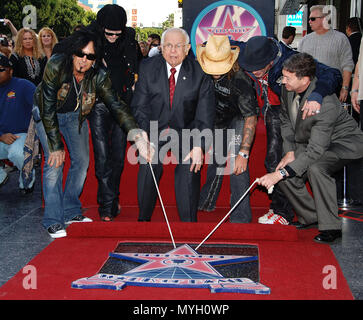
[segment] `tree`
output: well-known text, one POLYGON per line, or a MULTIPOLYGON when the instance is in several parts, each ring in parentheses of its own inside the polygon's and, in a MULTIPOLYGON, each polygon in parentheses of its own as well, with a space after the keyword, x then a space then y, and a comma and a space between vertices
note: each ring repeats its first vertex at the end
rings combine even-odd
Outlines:
POLYGON ((166 20, 162 23, 162 26, 163 30, 167 30, 166 29, 174 27, 174 13, 171 14, 170 13, 166 20))
POLYGON ((136 27, 135 29, 136 35, 136 39, 139 41, 146 41, 148 37, 148 35, 153 33, 161 35, 163 31, 163 29, 159 28, 154 28, 150 27, 142 28, 136 27))
MULTIPOLYGON (((10 19, 16 28, 19 29, 23 27, 23 20, 27 13, 23 13, 23 8, 27 5, 32 4, 36 9, 36 13, 37 25, 35 31, 38 32, 42 27, 47 26, 53 29, 59 38, 68 36, 76 25, 81 24, 87 25, 96 18, 96 14, 92 12, 87 12, 82 8, 77 5, 77 0, 31 0, 33 1, 25 0, 7 0, 0 8, 0 18, 6 18, 10 19)), ((0 26, 0 32, 5 33, 9 33, 8 27, 0 26)))

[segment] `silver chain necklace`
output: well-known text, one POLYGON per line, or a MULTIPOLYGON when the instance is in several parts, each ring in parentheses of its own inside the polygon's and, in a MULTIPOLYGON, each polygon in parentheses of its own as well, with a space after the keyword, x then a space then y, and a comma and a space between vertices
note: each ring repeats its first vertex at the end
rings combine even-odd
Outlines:
POLYGON ((73 83, 77 98, 76 97, 77 104, 76 102, 76 106, 74 110, 75 111, 79 108, 80 102, 80 97, 82 93, 82 84, 81 82, 80 89, 78 92, 76 81, 74 74, 73 76, 73 83))

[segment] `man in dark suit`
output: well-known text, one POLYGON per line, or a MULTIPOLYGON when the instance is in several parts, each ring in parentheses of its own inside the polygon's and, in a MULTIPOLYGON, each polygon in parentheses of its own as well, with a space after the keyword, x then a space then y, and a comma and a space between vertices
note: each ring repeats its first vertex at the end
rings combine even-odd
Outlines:
POLYGON ((280 116, 281 120, 281 132, 283 140, 283 148, 284 156, 275 171, 260 178, 259 184, 269 188, 284 179, 279 185, 293 206, 298 217, 298 222, 292 223, 298 228, 305 228, 312 225, 318 224, 320 233, 313 239, 317 242, 330 243, 342 236, 341 227, 341 220, 338 215, 338 209, 335 179, 333 175, 351 160, 363 157, 363 134, 359 129, 355 121, 341 105, 335 94, 326 96, 323 100, 321 110, 313 116, 303 120, 301 108, 309 95, 315 87, 316 83, 315 73, 316 67, 314 60, 311 56, 305 53, 293 55, 284 63, 283 72, 282 107, 280 116), (308 192, 305 183, 308 179, 312 190, 313 196, 308 192))
POLYGON ((362 35, 360 29, 360 19, 357 17, 351 17, 353 18, 349 18, 346 24, 346 34, 348 37, 352 50, 352 54, 354 65, 357 63, 359 54, 359 49, 362 35))
MULTIPOLYGON (((158 157, 154 157, 152 166, 158 183, 163 171, 163 161, 167 151, 171 149, 177 161, 175 172, 175 185, 176 203, 181 221, 192 222, 197 221, 197 210, 200 188, 200 170, 207 145, 206 139, 202 135, 202 131, 207 129, 211 132, 214 122, 214 110, 215 100, 213 84, 211 78, 204 73, 196 61, 187 56, 190 48, 189 36, 182 28, 173 28, 165 31, 162 36, 161 41, 162 54, 146 60, 141 64, 131 107, 140 127, 149 133, 149 137, 159 151, 158 157), (186 131, 194 133, 194 137, 184 135, 186 131)), ((140 163, 138 178, 138 189, 139 221, 150 221, 157 197, 157 191, 154 185, 152 173, 148 165, 140 163)))

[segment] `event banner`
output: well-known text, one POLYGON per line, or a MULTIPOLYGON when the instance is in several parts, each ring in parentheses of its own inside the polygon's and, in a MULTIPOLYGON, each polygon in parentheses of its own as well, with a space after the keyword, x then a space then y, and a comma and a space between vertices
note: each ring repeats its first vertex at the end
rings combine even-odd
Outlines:
POLYGON ((207 41, 210 34, 227 35, 233 40, 240 41, 246 41, 251 37, 259 35, 264 35, 273 36, 274 1, 236 1, 232 0, 220 1, 203 1, 197 2, 188 0, 183 2, 183 20, 184 28, 190 33, 192 49, 195 55, 196 46, 207 41))

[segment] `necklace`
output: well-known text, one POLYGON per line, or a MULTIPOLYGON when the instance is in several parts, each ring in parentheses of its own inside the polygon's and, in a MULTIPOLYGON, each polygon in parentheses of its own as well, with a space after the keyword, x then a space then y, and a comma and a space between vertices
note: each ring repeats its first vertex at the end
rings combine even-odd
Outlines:
POLYGON ((79 107, 80 101, 80 97, 82 93, 82 83, 81 83, 79 91, 78 92, 76 81, 74 75, 73 76, 73 83, 77 98, 76 97, 76 102, 77 100, 76 106, 74 110, 75 112, 79 107))

